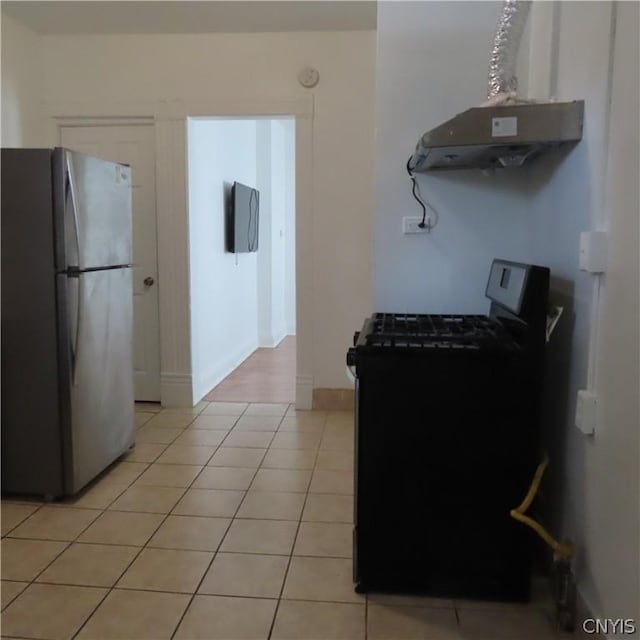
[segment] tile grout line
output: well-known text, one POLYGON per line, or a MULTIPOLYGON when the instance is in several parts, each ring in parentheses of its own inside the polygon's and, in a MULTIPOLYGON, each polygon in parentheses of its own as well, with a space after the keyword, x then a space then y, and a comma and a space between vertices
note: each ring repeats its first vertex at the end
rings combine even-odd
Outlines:
MULTIPOLYGON (((55 561, 63 555, 94 522, 102 516, 99 515, 90 522, 87 526, 83 528, 73 540, 68 542, 68 543, 60 553, 54 558, 39 572, 33 577, 29 586, 36 584, 42 584, 35 582, 39 576, 43 574, 55 561)), ((104 600, 107 596, 110 590, 107 590, 103 597, 99 601, 89 615, 82 624, 81 627, 85 624, 87 620, 91 617, 97 608, 104 600)), ((30 587, 26 587, 23 593, 30 587)), ((76 634, 75 632, 72 637, 75 638, 76 634)), ((90 587, 79 587, 82 588, 92 588, 90 587)))
MULTIPOLYGON (((224 541, 232 525, 244 499, 244 497, 238 504, 233 516, 229 520, 227 527, 219 542, 213 555, 196 587, 178 621, 169 639, 173 640, 185 617, 191 606, 215 560, 224 541)), ((249 484, 250 487, 257 473, 257 469, 256 469, 249 484)), ((244 492, 246 496, 248 490, 244 492)), ((237 419, 234 424, 237 424, 237 419)))
MULTIPOLYGON (((58 554, 57 554, 38 572, 29 580, 24 582, 27 582, 27 586, 14 598, 11 601, 7 606, 3 608, 3 611, 21 595, 30 587, 36 583, 36 579, 54 563, 73 543, 68 541, 52 541, 55 542, 63 542, 67 545, 63 547, 58 554)), ((44 540, 44 542, 51 542, 51 540, 44 540)), ((21 538, 9 538, 14 539, 21 540, 21 538)))
MULTIPOLYGON (((234 424, 225 437, 219 444, 214 446, 213 452, 209 456, 205 465, 189 465, 192 466, 202 466, 201 471, 190 483, 187 487, 170 487, 183 489, 182 494, 169 512, 162 514, 164 516, 147 539, 144 545, 138 548, 138 552, 131 559, 120 573, 111 587, 105 587, 98 585, 79 585, 75 584, 42 582, 36 583, 51 585, 107 589, 106 593, 86 619, 79 629, 75 632, 74 637, 78 635, 112 591, 117 588, 117 584, 131 567, 134 562, 138 559, 144 549, 166 549, 162 547, 156 547, 150 546, 150 541, 171 515, 177 516, 198 517, 205 517, 217 519, 228 518, 228 516, 212 516, 197 514, 190 516, 187 514, 175 514, 174 510, 179 502, 181 501, 197 479, 208 466, 214 456, 223 446, 229 432, 235 428, 240 417, 238 416, 234 424)), ((157 443, 165 446, 162 452, 158 453, 154 460, 149 462, 144 462, 145 468, 136 475, 133 480, 129 481, 125 486, 122 492, 115 496, 103 507, 95 510, 100 512, 97 517, 84 527, 73 540, 68 542, 62 550, 39 572, 29 581, 26 581, 25 591, 31 585, 63 554, 74 544, 91 544, 109 546, 124 546, 137 548, 137 545, 118 545, 111 543, 103 543, 87 541, 80 541, 79 538, 104 514, 112 511, 122 513, 148 513, 133 510, 129 511, 122 511, 110 508, 121 496, 125 492, 134 486, 164 486, 162 485, 136 485, 141 476, 154 464, 155 464, 164 451, 180 437, 178 433, 170 443, 157 443)), ((281 416, 276 429, 272 434, 272 436, 261 457, 257 467, 250 467, 253 471, 248 489, 243 492, 244 496, 238 505, 229 521, 228 525, 217 546, 210 561, 189 602, 174 631, 174 636, 181 623, 203 582, 206 575, 209 571, 231 526, 236 519, 240 520, 237 515, 253 484, 258 473, 262 469, 266 469, 263 465, 268 453, 272 450, 271 446, 276 435, 280 432, 280 428, 284 419, 289 417, 286 412, 281 416)), ((305 496, 300 513, 296 521, 297 525, 284 577, 272 623, 271 629, 273 629, 278 606, 283 594, 287 576, 293 556, 293 552, 295 545, 303 519, 304 512, 310 492, 310 486, 313 479, 313 474, 316 470, 319 456, 322 439, 326 431, 326 426, 327 416, 325 415, 318 445, 314 447, 315 451, 313 467, 310 469, 281 469, 284 471, 310 471, 310 477, 304 492, 300 492, 282 491, 275 488, 275 493, 304 493, 305 496)), ((43 507, 46 504, 40 504, 33 513, 28 516, 15 525, 5 536, 11 539, 16 539, 8 535, 43 507)), ((182 434, 195 421, 199 414, 193 416, 191 422, 185 426, 179 428, 182 434)), ((158 592, 161 590, 149 589, 134 589, 127 587, 121 587, 121 589, 138 590, 154 592, 158 592)), ((249 520, 258 519, 263 519, 275 521, 282 521, 282 519, 264 518, 245 518, 249 520)), ((75 505, 60 505, 70 508, 82 508, 75 505)), ((284 451, 300 451, 300 449, 281 449, 284 451)), ((21 594, 18 594, 6 605, 8 606, 21 594)), ((278 556, 281 554, 270 554, 260 553, 256 555, 274 555, 278 556)), ((189 549, 180 548, 179 551, 189 551, 189 549)), ((169 592, 172 593, 178 593, 184 595, 184 592, 169 592)), ((291 430, 292 433, 300 432, 297 430, 291 430)), ((202 551, 202 549, 195 549, 192 551, 202 551)), ((140 461, 131 461, 129 462, 140 463, 140 461)), ((208 446, 206 445, 193 445, 196 446, 208 446)), ((181 464, 179 463, 166 463, 169 464, 181 464)), ((119 462, 126 462, 126 459, 119 462)), ((272 492, 271 488, 267 491, 272 492)), ((258 447, 260 450, 264 447, 258 447)), ((262 490, 256 490, 257 493, 262 490)), ((252 431, 248 429, 244 431, 252 431)))
MULTIPOLYGON (((66 546, 48 563, 38 572, 33 577, 29 582, 29 586, 36 583, 37 578, 41 575, 64 553, 75 543, 77 542, 78 538, 100 518, 102 514, 100 514, 89 523, 70 541, 64 540, 53 540, 49 538, 40 539, 38 538, 23 538, 12 536, 4 536, 16 540, 37 540, 47 542, 67 542, 66 546)), ((40 507, 26 518, 23 522, 25 522, 47 504, 43 503, 40 507)), ((103 514, 106 510, 119 496, 108 503, 107 507, 103 509, 96 509, 96 511, 101 511, 103 514)), ((25 592, 28 586, 22 591, 25 592)))
MULTIPOLYGON (((187 488, 185 488, 181 497, 176 502, 170 511, 165 514, 155 514, 158 515, 164 515, 164 517, 158 524, 146 541, 119 576, 108 590, 104 597, 92 611, 72 637, 72 640, 74 640, 95 614, 99 607, 104 603, 107 598, 116 588, 118 583, 133 564, 141 555, 144 550, 148 548, 148 543, 158 531, 170 516, 173 509, 184 496, 186 494, 187 488)), ((122 512, 115 510, 111 511, 122 513, 148 513, 146 512, 122 512)))
MULTIPOLYGON (((313 472, 312 470, 303 503, 292 544, 280 591, 274 611, 272 620, 266 640, 271 640, 275 627, 276 621, 290 569, 295 547, 298 537, 304 512, 308 498, 311 485, 313 478, 313 472)), ((314 470, 320 450, 319 444, 314 459, 314 470)), ((326 416, 325 417, 322 432, 323 436, 326 428, 326 416)), ((319 441, 322 442, 322 435, 319 441)))
MULTIPOLYGON (((168 518, 174 508, 186 494, 187 488, 184 488, 182 495, 176 501, 171 509, 165 514, 156 514, 159 515, 164 515, 164 518, 160 521, 146 541, 144 545, 140 547, 138 551, 118 577, 103 597, 97 604, 73 635, 71 639, 75 639, 82 630, 93 617, 100 606, 105 602, 108 597, 116 588, 117 583, 121 580, 124 575, 141 555, 149 542, 168 518)), ((111 501, 103 511, 105 514, 107 511, 123 513, 124 512, 109 509, 120 496, 118 496, 111 501)), ((129 485, 130 489, 146 470, 145 468, 129 485)), ((124 513, 147 513, 148 512, 126 511, 124 513)), ((98 516, 91 524, 100 518, 102 516, 98 516)), ((87 527, 80 535, 90 527, 87 527)))
MULTIPOLYGON (((80 634, 82 630, 93 617, 96 612, 114 590, 116 585, 123 576, 142 553, 147 544, 145 542, 145 546, 140 547, 138 551, 134 556, 111 586, 107 590, 103 598, 99 601, 72 636, 73 640, 80 634)), ((162 519, 147 540, 147 543, 162 525, 167 518, 169 514, 166 514, 165 518, 162 519)), ((119 499, 120 495, 111 501, 103 511, 103 514, 107 512, 112 504, 119 499)), ((144 473, 145 470, 139 474, 134 481, 130 483, 129 488, 132 487, 136 480, 144 473)), ((83 533, 97 520, 102 516, 98 516, 76 539, 83 533)))
MULTIPOLYGON (((241 600, 266 600, 275 601, 281 598, 278 596, 253 596, 222 593, 203 593, 184 591, 177 591, 165 589, 153 589, 136 587, 120 586, 107 587, 98 585, 79 585, 75 583, 49 582, 42 582, 36 584, 57 587, 73 587, 91 589, 105 589, 109 591, 132 591, 150 593, 156 593, 183 596, 197 596, 225 598, 231 598, 241 600)), ((342 600, 320 599, 312 599, 308 598, 292 597, 284 600, 292 602, 323 603, 346 605, 364 606, 364 602, 360 603, 342 600)), ((444 607, 425 607, 402 605, 387 605, 411 609, 425 609, 441 611, 448 610, 444 607)), ((218 552, 210 552, 217 556, 218 552)), ((94 609, 89 617, 96 611, 94 609)), ((75 633, 79 633, 80 629, 75 633)))
MULTIPOLYGON (((208 466, 208 464, 221 447, 224 441, 239 418, 239 417, 233 422, 233 426, 229 430, 224 429, 216 430, 214 431, 226 431, 226 434, 218 445, 192 445, 195 446, 211 446, 215 448, 204 465, 181 464, 183 466, 200 466, 201 470, 186 488, 185 492, 180 499, 184 498, 186 491, 191 488, 193 484, 208 466)), ((186 430, 195 422, 197 418, 201 416, 205 407, 204 406, 200 413, 193 415, 193 419, 184 427, 181 428, 182 432, 174 437, 169 443, 157 443, 160 444, 166 444, 165 450, 163 450, 152 464, 172 464, 178 466, 182 463, 158 463, 157 461, 161 455, 163 455, 166 450, 175 443, 176 440, 183 435, 186 430)), ((164 486, 162 485, 139 485, 142 486, 164 486)), ((136 480, 140 478, 139 475, 136 480)))
MULTIPOLYGON (((173 640, 189 609, 199 591, 206 576, 210 570, 213 563, 219 552, 219 550, 231 527, 235 518, 235 514, 234 517, 230 518, 226 529, 223 535, 222 535, 210 561, 207 566, 193 593, 191 594, 188 602, 173 631, 170 637, 173 640)), ((236 510, 236 514, 240 506, 240 502, 236 510)))
MULTIPOLYGON (((47 502, 42 502, 34 511, 9 530, 1 539, 8 538, 14 540, 33 540, 47 542, 63 542, 67 544, 39 571, 27 581, 24 589, 8 602, 2 610, 7 609, 20 596, 32 586, 43 584, 54 585, 57 583, 36 582, 39 577, 45 572, 68 550, 75 544, 91 544, 79 542, 79 538, 98 520, 121 495, 129 489, 146 470, 145 468, 132 481, 127 484, 127 488, 116 496, 104 507, 96 510, 101 513, 89 523, 70 541, 32 538, 21 538, 8 535, 41 510, 45 506, 49 506, 47 502)), ((108 588, 104 596, 97 604, 72 637, 75 638, 91 617, 112 591, 115 585, 121 578, 131 565, 137 558, 145 547, 141 547, 137 554, 135 555, 114 583, 112 587, 108 588)), ((73 586, 81 588, 106 588, 88 585, 57 585, 60 586, 73 586)), ((169 513, 158 525, 149 538, 150 540, 167 518, 169 513)), ((126 462, 126 459, 120 460, 124 456, 120 456, 114 463, 126 462)), ((104 545, 107 546, 122 546, 120 545, 104 545)), ((159 411, 153 415, 159 415, 159 411)), ((69 505, 58 505, 63 507, 69 505)), ((68 508, 74 508, 72 505, 68 508)), ((138 427, 135 428, 137 433, 138 427)))
MULTIPOLYGON (((26 583, 26 585, 21 591, 17 593, 7 601, 1 609, 3 611, 20 595, 28 588, 29 584, 30 583, 26 583)), ((22 583, 25 581, 11 580, 2 580, 2 582, 9 582, 22 583)))
MULTIPOLYGON (((201 594, 204 595, 224 595, 225 597, 251 599, 266 600, 277 600, 273 615, 269 632, 269 637, 272 635, 275 628, 275 624, 279 609, 280 602, 284 600, 283 595, 291 565, 293 557, 293 553, 303 519, 306 506, 310 495, 310 488, 313 477, 313 473, 317 470, 317 466, 321 451, 320 444, 315 450, 314 463, 310 480, 304 495, 305 496, 297 523, 296 531, 290 553, 288 555, 288 560, 279 595, 276 599, 262 596, 238 596, 222 594, 201 594)), ((143 546, 139 548, 138 552, 132 559, 117 579, 113 586, 109 588, 107 593, 90 614, 75 634, 74 637, 78 635, 112 591, 118 589, 125 591, 143 591, 149 593, 170 593, 182 595, 189 595, 184 592, 163 591, 156 589, 143 589, 131 587, 117 587, 116 584, 129 569, 142 552, 146 548, 156 549, 150 545, 150 541, 171 515, 180 516, 184 514, 174 514, 173 510, 191 487, 196 479, 194 479, 176 503, 169 513, 163 514, 165 516, 159 523, 154 531, 143 546)), ((272 451, 270 444, 263 454, 258 467, 253 469, 253 474, 247 490, 243 491, 244 497, 240 502, 233 515, 229 520, 229 523, 217 546, 209 563, 196 589, 192 594, 173 632, 172 637, 175 635, 192 603, 201 587, 205 577, 210 570, 215 559, 220 552, 220 548, 233 522, 242 519, 237 517, 239 510, 250 491, 251 486, 259 470, 263 468, 264 461, 269 451, 272 451)), ((81 542, 77 539, 100 518, 100 514, 96 519, 87 525, 78 535, 73 541, 69 542, 61 552, 39 573, 32 580, 27 582, 24 590, 13 598, 6 606, 9 606, 45 571, 63 554, 74 544, 100 544, 102 543, 81 542)), ((364 638, 368 638, 369 595, 365 599, 365 621, 364 638)), ((44 584, 56 586, 78 586, 88 588, 106 588, 95 585, 79 585, 60 583, 39 582, 38 584, 44 584)), ((307 600, 303 598, 291 598, 291 601, 316 603, 319 602, 335 602, 330 600, 307 600)), ((14 530, 18 527, 26 520, 39 511, 45 504, 40 504, 33 513, 16 525, 10 531, 14 530)), ((119 495, 111 500, 106 507, 98 510, 101 514, 109 512, 109 507, 117 500, 119 495)), ((459 611, 455 601, 453 603, 454 615, 458 626, 460 622, 459 611)), ((221 519, 223 516, 203 516, 197 515, 188 517, 192 517, 221 519)), ((141 472, 134 481, 127 485, 127 488, 132 487, 146 470, 141 472)), ((325 416, 321 439, 326 432, 327 426, 327 419, 325 416)), ((263 555, 283 557, 287 555, 258 553, 256 551, 256 555, 263 555)), ((179 549, 177 550, 196 551, 203 551, 200 549, 179 549)), ((8 533, 3 536, 12 539, 16 539, 8 533)), ((136 546, 134 545, 112 545, 105 543, 108 546, 136 546)), ((273 521, 280 521, 270 518, 257 518, 273 521)), ((206 464, 201 472, 210 467, 206 464)), ((227 553, 250 553, 248 552, 224 552, 227 553)), ((289 492, 285 491, 285 493, 295 493, 302 494, 302 492, 289 492)), ((281 418, 280 425, 286 416, 286 414, 281 418)), ((222 445, 222 443, 216 447, 216 452, 222 445)), ((346 494, 327 494, 330 495, 348 495, 346 494)), ((72 508, 72 505, 62 505, 67 507, 72 508)), ((287 450, 290 451, 305 451, 303 450, 287 450)), ((319 557, 317 556, 303 556, 306 557, 319 557)), ((256 518, 244 518, 250 520, 256 518)), ((28 540, 34 538, 25 538, 28 540)))
MULTIPOLYGON (((32 516, 36 514, 46 503, 42 502, 37 506, 35 510, 17 523, 1 536, 1 539, 8 537, 12 531, 13 531, 23 524, 28 519, 32 516)), ((15 503, 18 504, 29 504, 27 503, 15 503)))

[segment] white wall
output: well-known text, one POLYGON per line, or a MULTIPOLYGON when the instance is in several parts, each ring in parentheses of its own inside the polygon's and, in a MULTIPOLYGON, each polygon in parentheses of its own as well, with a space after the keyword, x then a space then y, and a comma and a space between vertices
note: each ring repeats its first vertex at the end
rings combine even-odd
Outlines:
POLYGON ((293 207, 295 174, 290 176, 288 171, 294 171, 295 163, 294 137, 286 135, 288 131, 293 131, 294 119, 262 119, 257 121, 257 187, 260 192, 260 222, 259 249, 257 258, 258 300, 258 339, 260 347, 275 347, 288 333, 287 317, 295 316, 295 289, 292 296, 288 295, 287 284, 294 281, 295 273, 288 273, 288 269, 295 271, 295 209, 291 212, 287 207, 293 207))
POLYGON ((639 207, 640 197, 638 179, 640 174, 639 87, 639 5, 635 3, 618 3, 617 11, 605 209, 610 237, 611 254, 604 283, 601 309, 601 333, 597 380, 597 392, 601 401, 600 426, 592 457, 588 462, 587 493, 591 497, 586 511, 590 516, 589 539, 591 585, 586 579, 584 591, 600 610, 615 617, 631 616, 640 622, 640 473, 639 466, 640 432, 639 397, 640 377, 639 294, 639 207), (614 528, 602 523, 617 523, 614 528))
POLYGON ((2 81, 1 100, 2 117, 1 122, 1 137, 2 147, 35 147, 43 145, 41 114, 42 88, 42 58, 40 44, 38 35, 12 18, 3 14, 1 28, 2 33, 1 48, 2 81))
POLYGON ((273 273, 273 260, 272 229, 274 225, 272 207, 271 129, 269 120, 264 119, 257 121, 257 162, 256 187, 260 193, 259 250, 257 256, 258 314, 257 318, 258 344, 262 347, 274 347, 274 329, 272 325, 272 307, 274 298, 272 289, 273 273))
POLYGON ((295 184, 295 122, 288 120, 281 120, 275 125, 282 130, 283 142, 285 149, 285 165, 283 169, 283 175, 285 182, 284 196, 285 236, 285 283, 284 287, 285 303, 285 331, 287 335, 296 335, 296 276, 295 271, 296 249, 296 216, 295 203, 296 199, 295 184))
POLYGON ((148 104, 167 111, 159 136, 158 153, 173 154, 160 160, 164 168, 160 178, 174 181, 167 203, 163 192, 159 202, 161 227, 166 223, 171 232, 160 232, 160 256, 177 244, 179 254, 166 263, 165 276, 160 268, 161 311, 169 325, 163 333, 163 372, 171 372, 177 380, 188 380, 191 371, 189 329, 185 297, 189 282, 186 254, 185 212, 181 203, 183 186, 179 168, 182 159, 180 111, 206 116, 208 105, 218 106, 216 114, 234 116, 233 109, 241 104, 245 113, 252 106, 312 98, 311 135, 308 158, 298 157, 298 175, 303 170, 304 182, 310 193, 303 203, 310 213, 309 229, 297 225, 297 232, 313 244, 300 258, 305 269, 297 269, 298 291, 303 291, 298 318, 305 318, 305 327, 299 321, 297 331, 303 348, 298 351, 299 375, 304 384, 315 387, 345 387, 344 356, 352 335, 371 308, 371 218, 373 207, 373 127, 375 36, 374 32, 317 32, 295 33, 134 36, 47 36, 42 39, 44 55, 44 96, 49 112, 99 110, 109 114, 138 105, 137 114, 148 104), (308 64, 320 70, 320 84, 310 91, 297 84, 298 72, 308 64), (219 113, 228 104, 231 112, 219 113))
POLYGON ((271 182, 272 186, 271 203, 272 228, 271 240, 273 256, 272 273, 272 306, 271 310, 272 322, 273 341, 276 345, 286 334, 285 282, 286 250, 286 192, 287 182, 285 173, 287 162, 287 153, 293 152, 292 148, 287 149, 284 129, 280 123, 273 121, 270 123, 271 133, 271 182))
POLYGON ((459 171, 417 176, 422 193, 439 211, 440 221, 430 235, 406 236, 401 235, 402 216, 421 216, 421 210, 411 194, 411 185, 405 166, 419 138, 425 131, 485 99, 489 56, 494 31, 502 4, 498 2, 381 2, 378 9, 378 35, 376 99, 376 213, 373 229, 374 305, 375 311, 452 312, 484 312, 488 307, 484 291, 491 261, 495 256, 524 262, 530 258, 525 237, 526 204, 522 195, 525 183, 523 173, 517 172, 487 177, 474 171, 459 171))
POLYGON ((533 3, 529 41, 523 43, 520 66, 530 63, 528 73, 521 75, 522 94, 535 98, 586 99, 584 139, 574 150, 542 160, 528 170, 487 179, 474 171, 420 176, 420 187, 440 211, 440 223, 429 236, 403 238, 399 233, 402 215, 418 215, 404 166, 421 133, 484 98, 490 48, 501 3, 384 2, 379 5, 376 111, 377 148, 376 175, 377 210, 374 225, 374 306, 376 310, 475 311, 484 306, 483 293, 489 260, 495 255, 549 265, 553 274, 552 299, 565 306, 565 314, 548 348, 548 378, 544 404, 545 440, 553 462, 545 480, 544 504, 547 522, 555 534, 569 536, 576 544, 576 569, 579 589, 594 613, 602 617, 635 617, 638 621, 638 429, 638 4, 619 2, 617 23, 612 23, 612 4, 604 2, 533 3), (609 269, 599 288, 593 277, 578 270, 579 232, 594 228, 610 228, 612 245, 609 269), (592 440, 581 435, 573 425, 576 390, 592 385, 599 398, 598 432, 592 440), (595 325, 598 329, 599 360, 590 349, 595 325))
POLYGON ((189 203, 192 368, 195 398, 199 399, 255 350, 258 344, 257 325, 257 253, 232 254, 225 250, 225 195, 235 180, 250 186, 256 186, 256 120, 228 120, 190 119, 188 123, 189 203))
POLYGON ((638 321, 638 7, 637 3, 576 2, 559 4, 554 14, 544 6, 533 7, 540 17, 541 39, 550 31, 558 34, 555 53, 549 60, 531 57, 532 75, 548 79, 547 92, 561 99, 585 98, 585 124, 583 141, 565 158, 550 158, 538 164, 532 173, 528 235, 534 260, 550 266, 553 274, 552 297, 569 311, 559 324, 560 332, 549 344, 545 412, 546 444, 553 458, 548 480, 559 498, 547 504, 548 516, 555 529, 576 543, 575 567, 579 590, 594 614, 602 617, 639 619, 640 590, 638 584, 639 539, 638 452, 638 321), (579 233, 591 229, 610 229, 610 258, 607 274, 602 278, 578 271, 579 233), (586 437, 574 427, 576 392, 587 387, 600 398, 596 436, 586 437))

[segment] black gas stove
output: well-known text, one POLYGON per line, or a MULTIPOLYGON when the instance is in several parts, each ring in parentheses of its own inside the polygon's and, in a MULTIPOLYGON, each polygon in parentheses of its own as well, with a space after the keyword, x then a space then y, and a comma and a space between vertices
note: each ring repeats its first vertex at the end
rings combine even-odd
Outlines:
POLYGON ((532 535, 526 527, 510 518, 509 511, 520 503, 527 490, 538 459, 538 418, 543 365, 549 273, 545 267, 493 260, 485 293, 491 302, 488 315, 447 315, 376 313, 366 320, 346 358, 356 380, 354 579, 358 591, 417 592, 446 597, 516 600, 528 598, 532 535))
POLYGON ((364 344, 368 347, 444 349, 516 349, 520 348, 499 323, 481 315, 444 315, 375 313, 366 327, 364 344))

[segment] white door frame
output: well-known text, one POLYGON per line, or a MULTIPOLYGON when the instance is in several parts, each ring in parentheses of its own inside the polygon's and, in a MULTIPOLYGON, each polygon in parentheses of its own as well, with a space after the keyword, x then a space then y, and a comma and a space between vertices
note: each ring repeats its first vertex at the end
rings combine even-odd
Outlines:
POLYGON ((191 358, 189 234, 187 169, 187 117, 267 117, 294 116, 296 137, 296 305, 297 345, 296 406, 300 409, 311 409, 313 386, 313 210, 314 204, 313 181, 313 95, 303 97, 273 101, 204 100, 196 101, 169 100, 143 104, 103 103, 48 103, 44 105, 45 125, 50 147, 59 144, 59 127, 75 124, 94 125, 148 123, 154 124, 156 161, 156 203, 158 251, 161 403, 165 406, 191 406, 200 399, 194 396, 191 358))

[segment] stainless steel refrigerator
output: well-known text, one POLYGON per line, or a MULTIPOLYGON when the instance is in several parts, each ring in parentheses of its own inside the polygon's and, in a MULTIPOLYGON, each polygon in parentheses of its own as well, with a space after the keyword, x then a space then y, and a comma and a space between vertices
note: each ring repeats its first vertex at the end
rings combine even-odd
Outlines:
POLYGON ((1 162, 1 317, 2 361, 1 433, 2 493, 38 494, 51 497, 76 493, 134 444, 134 417, 131 180, 129 167, 63 149, 2 149, 1 162))

